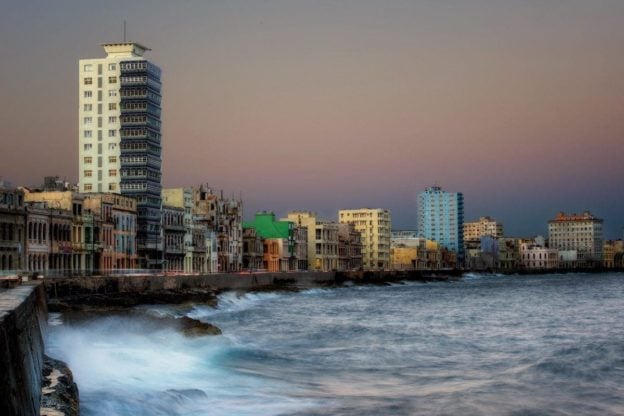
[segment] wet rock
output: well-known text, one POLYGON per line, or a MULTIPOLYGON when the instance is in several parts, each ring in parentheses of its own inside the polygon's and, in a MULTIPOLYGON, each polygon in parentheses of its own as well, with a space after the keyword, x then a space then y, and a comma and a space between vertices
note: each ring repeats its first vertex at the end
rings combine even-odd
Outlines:
POLYGON ((40 413, 41 416, 76 416, 80 414, 79 409, 79 396, 77 384, 73 380, 73 376, 71 371, 64 362, 44 356, 42 380, 42 389, 40 413))
POLYGON ((181 326, 182 331, 186 336, 193 337, 209 335, 220 335, 222 334, 221 330, 217 327, 209 323, 204 322, 188 317, 184 316, 176 319, 181 326))

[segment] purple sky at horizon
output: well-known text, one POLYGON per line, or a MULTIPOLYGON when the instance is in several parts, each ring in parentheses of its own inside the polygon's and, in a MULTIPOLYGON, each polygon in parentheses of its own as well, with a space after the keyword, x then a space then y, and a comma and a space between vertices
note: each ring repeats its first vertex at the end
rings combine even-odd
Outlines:
POLYGON ((392 210, 393 228, 416 228, 416 195, 435 182, 447 190, 464 192, 466 221, 489 215, 503 222, 508 235, 546 234, 548 221, 559 211, 578 212, 588 209, 604 220, 607 238, 623 238, 624 198, 620 181, 624 174, 624 55, 620 44, 624 36, 624 2, 615 0, 554 0, 521 2, 510 0, 461 0, 227 1, 54 1, 38 0, 5 4, 0 19, 0 84, 5 99, 0 103, 0 176, 20 185, 40 184, 46 174, 77 180, 78 59, 104 57, 101 43, 121 40, 123 19, 128 21, 128 38, 154 49, 145 56, 163 69, 163 184, 167 187, 196 185, 205 182, 229 195, 242 193, 247 217, 259 210, 273 210, 280 216, 292 209, 308 209, 334 219, 339 208, 380 207, 392 210))

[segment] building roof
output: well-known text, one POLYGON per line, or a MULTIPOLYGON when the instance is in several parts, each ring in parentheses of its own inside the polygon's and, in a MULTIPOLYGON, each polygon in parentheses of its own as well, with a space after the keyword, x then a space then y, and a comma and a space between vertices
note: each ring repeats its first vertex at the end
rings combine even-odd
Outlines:
POLYGON ((287 221, 275 221, 275 214, 271 212, 262 212, 256 214, 254 220, 242 223, 244 228, 254 228, 257 230, 257 234, 263 238, 289 238, 290 234, 291 224, 293 222, 287 221))

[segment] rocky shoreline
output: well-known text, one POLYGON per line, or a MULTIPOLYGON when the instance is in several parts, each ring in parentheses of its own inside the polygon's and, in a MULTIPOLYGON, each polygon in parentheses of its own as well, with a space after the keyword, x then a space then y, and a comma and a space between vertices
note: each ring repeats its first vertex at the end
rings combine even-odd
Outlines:
POLYGON ((73 379, 73 374, 67 365, 62 361, 44 355, 42 381, 42 389, 40 413, 41 416, 76 416, 80 414, 79 403, 79 393, 78 388, 73 379))

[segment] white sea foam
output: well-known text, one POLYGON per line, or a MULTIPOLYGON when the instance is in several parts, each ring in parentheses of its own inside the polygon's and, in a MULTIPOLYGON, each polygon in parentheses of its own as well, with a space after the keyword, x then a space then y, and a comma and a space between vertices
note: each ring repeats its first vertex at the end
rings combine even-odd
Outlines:
POLYGON ((240 348, 230 337, 222 336, 187 338, 172 328, 163 328, 139 316, 102 318, 75 326, 63 325, 56 328, 48 344, 48 351, 51 355, 67 361, 80 388, 81 396, 87 399, 85 415, 178 414, 244 415, 289 413, 312 405, 312 401, 295 399, 279 392, 287 392, 287 386, 254 375, 232 370, 223 365, 224 360, 232 351, 240 348), (276 396, 276 400, 266 401, 267 394, 276 396))

